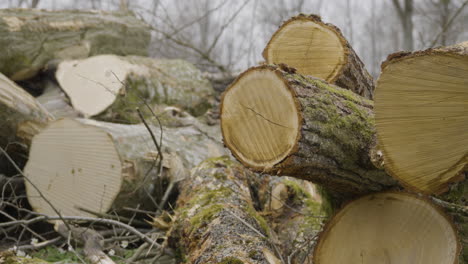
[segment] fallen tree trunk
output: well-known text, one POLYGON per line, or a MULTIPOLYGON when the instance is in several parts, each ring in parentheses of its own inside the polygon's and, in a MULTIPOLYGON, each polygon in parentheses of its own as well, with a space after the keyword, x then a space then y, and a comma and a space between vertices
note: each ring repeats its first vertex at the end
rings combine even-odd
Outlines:
POLYGON ((226 157, 210 159, 202 163, 193 170, 191 176, 183 182, 181 191, 177 206, 176 220, 170 233, 170 242, 174 247, 182 250, 179 261, 191 263, 278 263, 268 239, 269 231, 264 219, 257 213, 253 206, 247 181, 247 177, 253 177, 252 173, 244 169, 239 165, 231 161, 226 157))
MULTIPOLYGON (((24 170, 25 174, 35 187, 30 182, 26 182, 26 189, 29 202, 35 211, 49 215, 56 215, 55 211, 39 196, 37 188, 65 215, 73 215, 90 216, 91 212, 103 214, 111 210, 119 210, 126 206, 134 208, 140 203, 140 209, 154 210, 164 193, 156 192, 160 186, 156 186, 161 178, 165 178, 172 182, 178 182, 186 176, 187 171, 206 158, 225 154, 222 145, 192 126, 175 129, 162 128, 163 140, 159 145, 161 149, 161 157, 145 125, 123 125, 83 119, 62 119, 52 123, 34 138, 28 162, 24 170), (156 201, 151 202, 152 195, 156 201), (161 168, 158 163, 162 160, 161 168)), ((151 126, 152 131, 159 143, 161 130, 151 126)))
POLYGON ((366 98, 373 99, 374 84, 373 79, 367 71, 363 64, 341 32, 336 26, 322 22, 320 17, 315 15, 305 15, 301 14, 286 21, 273 35, 263 52, 263 56, 268 63, 273 64, 277 64, 284 63, 297 69, 300 74, 314 76, 323 79, 328 82, 352 91, 366 98))
MULTIPOLYGON (((428 194, 439 194, 447 191, 452 183, 463 180, 463 173, 468 163, 467 147, 468 143, 468 85, 468 41, 452 46, 433 49, 411 53, 400 53, 392 54, 382 65, 382 73, 378 81, 375 102, 376 128, 378 133, 379 143, 383 151, 386 170, 407 188, 428 194)), ((464 195, 468 200, 468 194, 464 195)))
POLYGON ((50 121, 54 118, 29 94, 19 87, 16 84, 0 73, 0 118, 1 122, 0 127, 0 145, 2 148, 11 147, 15 148, 15 146, 20 145, 19 152, 23 153, 27 153, 31 139, 37 133, 50 121))
POLYGON ((0 55, 0 71, 14 80, 20 80, 27 79, 33 76, 50 61, 54 59, 76 59, 101 54, 132 55, 146 55, 151 36, 149 26, 130 13, 70 10, 66 11, 50 11, 35 9, 1 9, 0 14, 0 31, 2 35, 0 42, 3 51, 0 55))
POLYGON ((225 145, 229 148, 237 159, 248 168, 265 173, 291 176, 308 180, 322 185, 337 195, 344 198, 387 189, 397 186, 396 182, 383 169, 373 164, 378 162, 378 153, 375 149, 375 129, 373 124, 372 101, 367 100, 351 92, 329 84, 321 80, 285 71, 276 66, 262 66, 251 68, 239 76, 224 93, 221 104, 221 127, 225 145))
POLYGON ((363 197, 349 203, 332 218, 321 234, 314 252, 314 264, 341 263, 345 264, 364 263, 397 263, 401 264, 424 263, 437 263, 442 264, 465 263, 468 256, 466 250, 468 245, 467 240, 467 230, 466 223, 468 211, 464 208, 464 217, 460 223, 455 223, 438 207, 429 200, 416 195, 402 192, 383 192, 363 197), (460 255, 462 248, 465 253, 460 255), (459 236, 462 242, 460 245, 459 236))
POLYGON ((201 73, 194 65, 182 60, 175 60, 155 59, 135 56, 121 57, 113 55, 101 55, 77 61, 65 61, 59 64, 56 77, 61 87, 69 97, 74 108, 86 116, 96 116, 99 120, 112 121, 118 121, 122 123, 136 123, 141 121, 136 114, 135 108, 140 107, 145 111, 144 102, 156 110, 161 107, 169 105, 179 107, 190 112, 194 116, 203 115, 211 105, 214 92, 209 82, 203 78, 201 73))

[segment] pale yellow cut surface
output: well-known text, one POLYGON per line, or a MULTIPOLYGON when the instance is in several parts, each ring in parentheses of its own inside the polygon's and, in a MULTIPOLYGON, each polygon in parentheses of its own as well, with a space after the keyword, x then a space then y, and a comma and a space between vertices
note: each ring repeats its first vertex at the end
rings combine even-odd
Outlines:
POLYGON ((256 168, 269 168, 281 161, 289 154, 298 140, 299 118, 294 99, 290 89, 278 75, 269 69, 255 69, 247 72, 231 86, 224 96, 222 108, 222 118, 221 123, 225 143, 244 163, 256 168))
POLYGON ((62 61, 59 65, 56 74, 56 78, 61 87, 68 96, 74 108, 86 116, 94 116, 106 110, 115 100, 124 86, 124 82, 128 74, 132 72, 142 72, 146 70, 121 59, 117 56, 113 55, 100 55, 81 60, 62 61))
POLYGON ((458 243, 456 233, 452 226, 439 210, 435 209, 428 201, 417 198, 408 194, 396 193, 381 193, 364 197, 345 206, 331 221, 330 225, 317 246, 314 263, 319 264, 433 264, 453 264, 457 258, 458 243))
MULTIPOLYGON (((96 127, 84 125, 71 119, 62 119, 52 123, 39 134, 34 137, 32 144, 28 162, 24 170, 25 174, 39 189, 43 194, 63 215, 80 216, 93 216, 76 208, 78 207, 85 208, 91 211, 104 213, 109 210, 116 196, 119 192, 122 182, 122 167, 120 159, 112 140, 106 132, 96 127)), ((28 199, 33 209, 37 212, 53 216, 57 215, 52 209, 39 195, 35 188, 26 181, 26 188, 28 199)))
POLYGON ((303 20, 294 20, 279 29, 270 41, 266 49, 266 59, 268 63, 284 63, 297 69, 299 73, 320 78, 330 82, 334 80, 345 63, 345 51, 342 43, 337 34, 331 30, 311 21, 303 20))
POLYGON ((438 193, 443 190, 447 182, 457 175, 467 162, 468 144, 468 62, 467 57, 444 55, 432 55, 412 58, 389 64, 385 69, 378 82, 375 97, 376 126, 379 138, 384 148, 385 165, 393 175, 409 186, 426 193, 438 193))

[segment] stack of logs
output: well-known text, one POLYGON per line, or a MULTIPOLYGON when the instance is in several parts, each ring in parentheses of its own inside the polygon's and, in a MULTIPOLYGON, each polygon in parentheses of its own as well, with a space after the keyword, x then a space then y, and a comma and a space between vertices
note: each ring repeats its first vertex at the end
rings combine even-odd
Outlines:
POLYGON ((468 129, 468 42, 416 52, 403 52, 392 54, 382 65, 382 72, 374 90, 374 83, 356 54, 338 29, 334 25, 323 23, 318 16, 299 15, 285 22, 272 37, 263 53, 267 64, 251 68, 241 74, 226 90, 221 100, 221 127, 225 144, 244 166, 258 172, 295 177, 319 184, 327 190, 334 214, 321 233, 313 254, 314 264, 373 263, 468 263, 468 184, 466 180, 468 129))
MULTIPOLYGON (((319 17, 300 15, 285 22, 272 37, 263 54, 267 64, 248 69, 234 80, 221 97, 221 121, 212 118, 217 106, 215 91, 199 70, 186 61, 146 58, 151 33, 146 24, 129 14, 74 11, 0 10, 0 29, 5 36, 0 41, 5 52, 0 54, 0 144, 2 148, 0 184, 5 188, 19 168, 12 166, 11 160, 22 168, 29 203, 36 212, 56 217, 58 210, 62 215, 91 217, 106 213, 125 214, 123 208, 138 208, 162 213, 175 185, 178 190, 177 207, 164 245, 175 250, 181 263, 405 263, 465 263, 468 259, 468 185, 464 178, 467 161, 468 129, 468 43, 411 53, 392 54, 382 66, 382 73, 376 85, 358 57, 337 27, 322 22, 319 17), (222 141, 241 165, 228 157, 222 141)), ((157 227, 167 223, 156 217, 153 224, 157 227)))

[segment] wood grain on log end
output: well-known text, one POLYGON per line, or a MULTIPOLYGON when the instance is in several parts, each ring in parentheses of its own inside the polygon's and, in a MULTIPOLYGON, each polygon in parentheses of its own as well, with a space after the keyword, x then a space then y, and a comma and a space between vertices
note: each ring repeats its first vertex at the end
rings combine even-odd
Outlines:
POLYGON ((300 74, 309 75, 323 79, 329 83, 333 83, 343 88, 348 89, 366 98, 372 99, 373 95, 374 85, 373 79, 367 71, 363 64, 341 32, 337 27, 331 24, 325 23, 316 15, 305 15, 301 14, 286 21, 273 35, 263 52, 263 56, 268 63, 284 63, 297 69, 300 74))
POLYGON ((391 175, 400 180, 403 185, 413 190, 429 194, 440 194, 446 192, 452 183, 464 180, 463 173, 468 162, 467 148, 468 142, 468 41, 452 46, 401 54, 391 55, 387 61, 382 64, 383 71, 378 81, 375 99, 376 128, 385 163, 385 168, 391 175))
POLYGON ((331 264, 340 263, 344 264, 365 263, 397 263, 401 264, 424 263, 453 264, 458 263, 461 247, 456 229, 450 218, 438 207, 428 200, 415 195, 401 192, 385 192, 365 196, 349 203, 340 210, 329 222, 320 236, 319 241, 314 251, 314 264, 331 264))

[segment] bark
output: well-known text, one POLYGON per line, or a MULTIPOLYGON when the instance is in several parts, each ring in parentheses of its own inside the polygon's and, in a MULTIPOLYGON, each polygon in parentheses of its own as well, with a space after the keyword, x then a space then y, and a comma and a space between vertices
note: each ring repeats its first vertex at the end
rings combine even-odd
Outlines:
POLYGON ((247 179, 254 176, 236 163, 232 162, 226 157, 207 160, 195 168, 189 178, 183 182, 183 186, 178 200, 176 220, 170 233, 170 244, 184 252, 179 252, 179 261, 190 263, 273 263, 271 259, 276 259, 273 253, 273 249, 268 242, 269 231, 265 221, 256 211, 253 206, 247 179))
POLYGON ((117 121, 123 123, 137 123, 141 121, 136 114, 135 108, 141 108, 146 117, 151 115, 145 104, 151 107, 155 113, 167 106, 175 106, 185 110, 196 117, 204 114, 211 106, 214 100, 214 92, 208 80, 204 79, 201 73, 194 65, 182 60, 155 59, 135 56, 124 57, 111 55, 103 55, 77 61, 65 61, 59 64, 56 77, 61 87, 70 98, 75 109, 81 112, 86 116, 94 116, 98 119, 106 121, 117 121))
POLYGON ((69 100, 57 84, 51 81, 46 81, 44 90, 42 94, 35 99, 56 119, 68 117, 72 118, 79 117, 83 115, 78 112, 70 105, 69 100))
POLYGON ((19 152, 23 153, 27 153, 31 139, 36 134, 50 121, 53 119, 51 115, 33 97, 2 74, 0 74, 0 118, 1 122, 0 129, 0 145, 2 148, 20 146, 19 152))
MULTIPOLYGON (((304 62, 303 59, 298 58, 297 65, 293 62, 289 62, 274 58, 274 53, 279 51, 283 46, 272 47, 273 44, 283 38, 282 34, 289 26, 300 23, 311 22, 316 26, 329 34, 334 34, 340 43, 342 50, 338 55, 343 57, 334 65, 328 66, 334 70, 328 75, 321 77, 326 81, 352 91, 368 99, 372 99, 375 86, 372 76, 367 71, 363 63, 357 55, 349 43, 344 37, 339 28, 331 24, 322 22, 321 17, 314 15, 305 15, 301 14, 291 18, 282 25, 274 34, 263 52, 263 56, 267 62, 276 64, 283 63, 295 68, 304 63, 312 65, 321 63, 320 58, 311 58, 309 62, 304 62)), ((299 74, 310 75, 320 77, 319 72, 330 71, 326 66, 317 68, 319 70, 312 71, 305 69, 298 68, 299 74)), ((307 29, 312 34, 318 34, 315 28, 311 27, 307 29)), ((311 49, 315 48, 320 49, 320 47, 315 47, 308 43, 307 52, 311 49)), ((291 42, 291 48, 288 52, 292 52, 295 50, 293 44, 298 45, 294 42, 291 42)), ((298 38, 305 37, 297 34, 305 34, 301 31, 293 36, 298 38)), ((325 53, 330 52, 326 50, 321 54, 325 53)))
MULTIPOLYGON (((29 161, 24 169, 25 173, 41 192, 66 215, 90 215, 79 208, 102 214, 114 210, 121 213, 123 207, 135 207, 140 204, 140 209, 154 210, 164 197, 164 182, 176 183, 185 178, 191 168, 206 158, 225 154, 222 145, 208 136, 208 132, 201 131, 192 125, 175 129, 162 127, 163 141, 160 145, 162 153, 161 174, 159 164, 161 160, 158 152, 145 125, 123 125, 83 119, 61 119, 51 124, 34 139, 29 161), (150 197, 155 197, 153 203, 150 197), (48 153, 47 157, 42 153, 48 153)), ((36 189, 26 182, 27 195, 34 210, 51 215, 56 215, 38 195, 36 189)), ((161 130, 157 127, 150 127, 159 143, 161 130)))
POLYGON ((270 226, 277 236, 282 254, 288 263, 313 263, 312 252, 317 240, 318 234, 321 231, 323 222, 326 220, 330 210, 326 196, 321 193, 320 188, 310 182, 288 177, 283 177, 265 176, 258 186, 259 197, 263 204, 263 209, 262 213, 270 226))
POLYGON ((20 80, 32 77, 50 60, 77 59, 99 54, 133 55, 146 55, 150 40, 150 29, 146 24, 130 13, 94 11, 80 11, 76 10, 62 11, 52 11, 33 9, 2 9, 0 13, 0 31, 2 35, 0 41, 3 51, 0 56, 0 71, 14 80, 20 80))
MULTIPOLYGON (((345 200, 355 196, 396 187, 397 183, 380 166, 380 153, 376 145, 376 137, 373 112, 373 103, 351 92, 312 77, 299 75, 287 68, 280 69, 276 66, 262 66, 252 68, 240 75, 224 94, 221 109, 221 125, 224 141, 227 146, 241 163, 254 170, 271 174, 284 175, 308 180, 321 185, 333 192, 337 197, 341 196, 345 200), (268 94, 259 94, 258 98, 251 96, 252 106, 237 107, 243 103, 235 100, 227 105, 225 100, 230 92, 238 89, 237 82, 256 72, 271 72, 285 84, 291 95, 298 119, 297 133, 291 132, 295 137, 292 147, 288 148, 286 153, 274 153, 284 159, 273 162, 265 161, 263 166, 260 162, 247 160, 244 156, 245 152, 250 147, 239 148, 239 143, 233 143, 232 139, 238 131, 227 126, 229 121, 239 125, 249 120, 250 127, 246 127, 247 134, 253 135, 260 132, 254 125, 268 122, 266 129, 273 129, 281 132, 283 128, 275 121, 269 120, 268 109, 263 113, 251 107, 261 104, 262 98, 268 98, 268 94), (255 111, 254 117, 250 117, 248 113, 255 111)), ((278 107, 282 102, 277 101, 270 107, 278 107)), ((285 121, 295 117, 293 112, 285 121)), ((255 145, 251 148, 263 148, 264 146, 255 145)), ((291 141, 291 138, 280 138, 285 141, 291 141)))

